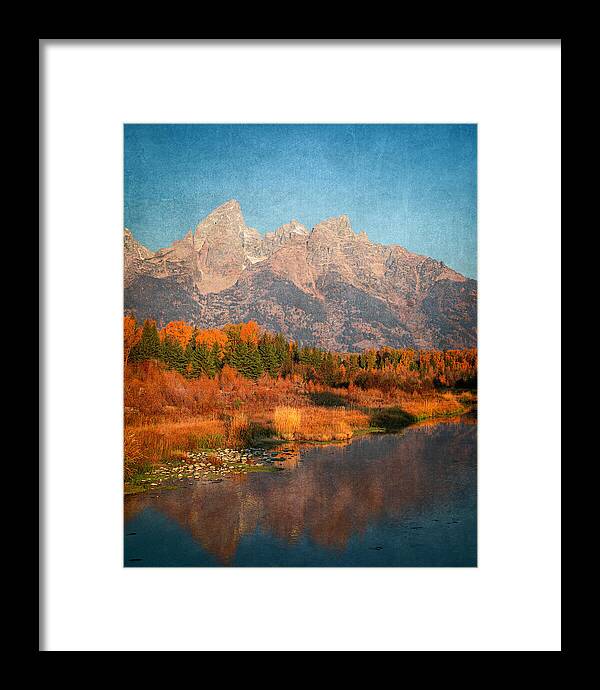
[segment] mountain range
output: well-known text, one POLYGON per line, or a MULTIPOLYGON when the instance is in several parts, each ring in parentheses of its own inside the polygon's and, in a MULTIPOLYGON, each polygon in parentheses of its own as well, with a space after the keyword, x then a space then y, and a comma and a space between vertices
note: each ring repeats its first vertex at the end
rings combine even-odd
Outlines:
POLYGON ((380 346, 448 349, 476 347, 477 309, 477 282, 458 273, 437 260, 410 252, 400 246, 373 243, 364 231, 355 233, 346 214, 326 219, 310 229, 294 220, 265 235, 246 225, 239 203, 232 199, 211 212, 194 229, 168 247, 152 252, 137 241, 126 227, 124 231, 125 310, 140 321, 149 317, 160 323, 182 319, 201 327, 216 327, 253 319, 260 325, 307 345, 314 345, 336 351, 357 351, 380 346))

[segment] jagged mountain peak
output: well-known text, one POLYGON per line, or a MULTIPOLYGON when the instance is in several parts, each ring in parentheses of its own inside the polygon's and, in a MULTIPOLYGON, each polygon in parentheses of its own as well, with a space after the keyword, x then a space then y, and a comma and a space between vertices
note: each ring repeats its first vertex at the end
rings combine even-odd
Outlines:
POLYGON ((308 236, 310 231, 300 222, 294 219, 289 222, 282 225, 273 232, 269 232, 264 235, 267 240, 276 238, 278 239, 285 238, 289 238, 293 236, 308 236))
POLYGON ((237 200, 232 198, 225 202, 219 207, 217 208, 240 208, 240 204, 237 200))
POLYGON ((125 285, 129 284, 134 280, 136 276, 142 269, 146 261, 152 258, 154 254, 135 239, 130 229, 124 228, 123 242, 124 256, 124 275, 125 285))
POLYGON ((128 252, 135 252, 136 255, 142 258, 152 255, 154 253, 136 240, 132 232, 129 228, 125 227, 124 230, 124 234, 123 238, 125 255, 127 256, 128 252))
POLYGON ((307 235, 310 233, 305 226, 297 220, 294 219, 289 222, 279 227, 275 232, 276 235, 295 234, 303 235, 307 235))
POLYGON ((346 241, 356 239, 357 235, 354 232, 349 217, 344 214, 338 216, 334 216, 326 219, 314 226, 311 232, 311 238, 318 241, 323 240, 324 242, 341 240, 346 241))
POLYGON ((316 225, 314 226, 313 231, 320 228, 336 231, 346 231, 352 229, 349 217, 345 214, 329 217, 321 221, 316 225))
POLYGON ((211 211, 209 215, 219 214, 226 213, 241 213, 241 206, 239 202, 235 199, 229 199, 229 200, 220 205, 211 211))
POLYGON ((224 232, 231 235, 242 235, 246 227, 240 204, 236 200, 231 199, 213 210, 197 224, 194 234, 196 238, 204 235, 224 232))
POLYGON ((128 229, 124 230, 126 281, 125 307, 140 319, 153 318, 162 321, 185 319, 203 327, 253 319, 266 328, 279 331, 300 342, 349 351, 377 345, 447 348, 475 346, 476 340, 476 282, 464 277, 438 261, 412 253, 400 246, 379 244, 370 240, 365 230, 355 233, 346 214, 327 218, 309 230, 295 219, 264 235, 246 225, 239 202, 232 198, 207 215, 191 234, 154 253, 139 244, 128 229))

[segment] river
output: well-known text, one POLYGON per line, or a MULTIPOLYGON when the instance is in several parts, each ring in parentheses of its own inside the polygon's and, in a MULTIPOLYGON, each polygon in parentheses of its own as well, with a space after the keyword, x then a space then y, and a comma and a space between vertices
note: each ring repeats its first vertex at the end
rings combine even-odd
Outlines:
POLYGON ((477 566, 477 421, 466 417, 455 420, 410 426, 400 433, 367 435, 344 445, 284 445, 279 449, 278 472, 251 473, 218 482, 192 481, 174 490, 159 490, 125 497, 124 565, 128 567, 169 566, 339 566, 468 567, 477 566))

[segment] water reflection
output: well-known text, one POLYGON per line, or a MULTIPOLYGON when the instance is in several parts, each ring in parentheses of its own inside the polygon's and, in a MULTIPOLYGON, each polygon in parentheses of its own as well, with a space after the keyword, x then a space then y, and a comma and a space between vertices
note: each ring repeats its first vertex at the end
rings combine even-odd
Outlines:
POLYGON ((218 483, 196 483, 176 490, 126 497, 125 564, 133 566, 156 565, 302 565, 391 565, 468 566, 476 564, 476 425, 463 422, 413 426, 401 434, 369 436, 342 446, 282 446, 277 462, 280 472, 248 474, 218 483))

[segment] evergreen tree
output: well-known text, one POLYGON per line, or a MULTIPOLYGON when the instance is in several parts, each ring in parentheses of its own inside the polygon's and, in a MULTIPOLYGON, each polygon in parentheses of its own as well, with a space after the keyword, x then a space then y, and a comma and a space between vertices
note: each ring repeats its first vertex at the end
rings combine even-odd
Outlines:
POLYGON ((197 378, 201 375, 207 373, 209 352, 208 349, 204 343, 203 343, 192 349, 190 357, 190 376, 193 378, 197 378))
POLYGON ((184 353, 186 363, 185 374, 190 378, 195 378, 198 376, 194 372, 194 366, 193 361, 196 350, 195 333, 194 333, 185 348, 184 353))
POLYGON ((263 363, 257 346, 253 344, 247 344, 247 351, 245 356, 241 373, 248 378, 256 380, 260 377, 264 370, 263 363))
POLYGON ((292 360, 293 355, 284 336, 279 333, 273 338, 273 346, 278 372, 279 373, 286 362, 292 360))
POLYGON ((257 346, 252 343, 243 341, 238 337, 230 335, 230 340, 226 349, 226 355, 225 360, 227 364, 237 370, 239 373, 248 378, 255 379, 259 378, 264 370, 264 366, 257 346))
POLYGON ((132 348, 130 355, 129 360, 133 362, 139 362, 154 359, 159 359, 161 355, 161 344, 155 322, 150 320, 146 320, 143 326, 141 338, 137 345, 132 348))
POLYGON ((184 350, 179 342, 173 338, 166 336, 163 341, 162 346, 161 359, 167 364, 168 368, 178 371, 180 373, 185 375, 187 372, 188 359, 184 350))
POLYGON ((264 370, 273 378, 277 376, 281 367, 282 363, 281 353, 277 349, 273 337, 268 334, 263 334, 260 340, 258 348, 264 370))
POLYGON ((206 375, 213 379, 218 370, 218 346, 216 343, 210 350, 205 343, 202 343, 192 350, 190 361, 190 376, 196 378, 202 375, 206 375))
MULTIPOLYGON (((288 352, 288 356, 291 361, 292 367, 294 363, 295 364, 299 363, 299 350, 298 346, 296 342, 292 342, 291 346, 289 348, 288 352)), ((282 339, 283 339, 283 335, 279 334, 282 339)))
POLYGON ((228 332, 228 341, 225 347, 224 362, 239 372, 241 369, 247 348, 247 344, 242 342, 239 337, 234 332, 228 332))
POLYGON ((214 343, 209 351, 208 361, 207 368, 207 374, 212 378, 219 372, 222 367, 220 356, 220 349, 218 343, 214 343))
POLYGON ((321 360, 319 368, 319 374, 321 379, 326 385, 333 386, 337 385, 338 381, 338 367, 332 353, 327 351, 321 360))

